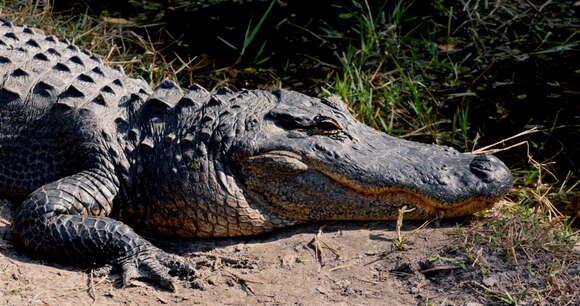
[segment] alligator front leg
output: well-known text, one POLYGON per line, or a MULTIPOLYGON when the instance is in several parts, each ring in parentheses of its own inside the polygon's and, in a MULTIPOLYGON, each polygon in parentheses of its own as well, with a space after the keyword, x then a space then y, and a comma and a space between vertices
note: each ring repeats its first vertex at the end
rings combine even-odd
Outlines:
POLYGON ((179 257, 165 253, 137 234, 126 224, 106 217, 111 211, 113 200, 119 190, 112 176, 100 169, 92 169, 69 176, 43 186, 31 193, 18 210, 14 222, 14 229, 24 246, 35 254, 44 254, 61 261, 93 265, 110 264, 121 268, 123 277, 123 286, 127 286, 132 278, 143 278, 152 280, 169 289, 174 290, 173 280, 169 273, 190 273, 194 271, 179 257))

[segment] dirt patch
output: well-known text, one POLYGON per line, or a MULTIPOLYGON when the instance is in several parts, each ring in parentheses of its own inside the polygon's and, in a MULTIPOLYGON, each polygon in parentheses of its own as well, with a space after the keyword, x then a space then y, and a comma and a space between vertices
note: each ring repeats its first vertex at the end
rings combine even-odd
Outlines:
POLYGON ((1 206, 0 231, 2 238, 0 242, 0 305, 39 304, 61 305, 82 304, 114 305, 121 304, 139 305, 150 304, 276 304, 398 305, 434 304, 441 305, 474 305, 508 303, 490 292, 510 292, 517 278, 519 286, 537 281, 520 272, 526 267, 508 265, 505 260, 491 253, 482 255, 480 259, 493 264, 494 270, 482 272, 481 266, 471 263, 457 247, 456 228, 450 223, 429 226, 419 231, 413 231, 422 224, 407 222, 403 228, 404 243, 396 245, 397 237, 393 222, 307 224, 268 235, 246 239, 224 239, 178 240, 170 242, 154 241, 160 247, 190 259, 198 266, 198 277, 194 282, 180 281, 177 292, 169 292, 140 281, 134 281, 132 287, 122 289, 117 287, 118 275, 106 277, 93 277, 90 271, 33 259, 23 251, 14 248, 9 232, 12 213, 7 201, 1 206))

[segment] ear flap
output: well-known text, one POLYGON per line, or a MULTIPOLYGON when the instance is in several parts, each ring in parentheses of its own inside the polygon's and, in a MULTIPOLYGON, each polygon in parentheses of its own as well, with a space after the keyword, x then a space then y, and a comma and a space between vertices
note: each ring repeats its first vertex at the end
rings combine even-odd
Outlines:
POLYGON ((311 114, 307 113, 300 113, 296 111, 293 112, 289 112, 284 109, 272 109, 266 116, 266 118, 274 121, 276 125, 288 130, 305 128, 314 124, 314 121, 311 114))
POLYGON ((312 105, 312 101, 314 98, 308 96, 297 92, 281 89, 274 89, 270 91, 273 95, 277 97, 280 102, 284 101, 284 104, 295 105, 293 106, 299 107, 305 104, 309 106, 312 105))

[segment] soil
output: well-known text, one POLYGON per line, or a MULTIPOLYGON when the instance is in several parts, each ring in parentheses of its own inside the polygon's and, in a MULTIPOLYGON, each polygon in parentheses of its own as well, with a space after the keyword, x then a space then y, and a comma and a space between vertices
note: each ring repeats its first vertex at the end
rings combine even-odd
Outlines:
POLYGON ((397 237, 395 222, 354 222, 301 225, 268 235, 243 239, 196 239, 165 242, 153 240, 155 244, 170 252, 189 258, 199 268, 195 281, 179 280, 176 292, 170 292, 146 282, 134 281, 129 288, 118 288, 119 275, 94 277, 90 270, 38 260, 14 246, 10 236, 11 209, 7 202, 0 202, 1 213, 0 222, 0 305, 42 304, 55 305, 93 304, 101 305, 200 304, 249 305, 257 304, 274 305, 415 305, 419 304, 454 305, 468 305, 497 304, 499 300, 494 300, 483 294, 481 288, 509 288, 512 282, 508 265, 482 278, 473 265, 464 265, 460 254, 454 251, 456 227, 451 223, 434 224, 414 232, 422 223, 405 222, 401 235, 406 239, 403 250, 395 246, 397 237))

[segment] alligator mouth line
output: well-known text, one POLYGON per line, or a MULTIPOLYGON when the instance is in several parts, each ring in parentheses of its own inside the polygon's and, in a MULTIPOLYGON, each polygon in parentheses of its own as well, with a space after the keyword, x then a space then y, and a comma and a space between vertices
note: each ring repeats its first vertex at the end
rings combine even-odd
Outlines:
POLYGON ((407 206, 420 208, 436 216, 449 217, 461 216, 469 214, 488 208, 501 198, 474 197, 464 201, 455 203, 443 203, 435 201, 427 197, 409 189, 401 187, 388 187, 372 189, 362 187, 354 184, 347 180, 335 176, 321 169, 315 169, 320 173, 336 184, 342 187, 350 192, 362 197, 371 198, 382 199, 386 201, 391 205, 399 207, 407 206))
MULTIPOLYGON (((501 199, 501 197, 491 198, 481 196, 471 198, 462 202, 450 203, 438 202, 412 190, 402 187, 367 188, 354 184, 346 179, 337 176, 319 167, 312 167, 312 165, 308 167, 326 177, 332 182, 340 186, 351 193, 361 197, 377 199, 381 199, 390 205, 397 207, 401 207, 405 206, 418 208, 428 215, 446 217, 455 217, 467 215, 490 207, 492 204, 501 199)), ((274 150, 255 155, 253 157, 268 156, 278 156, 293 160, 297 163, 305 163, 301 155, 293 152, 281 150, 274 150)), ((418 213, 415 218, 420 219, 426 217, 425 214, 418 213)), ((408 218, 413 219, 414 214, 410 214, 408 218)), ((396 219, 397 215, 392 218, 396 219)))

